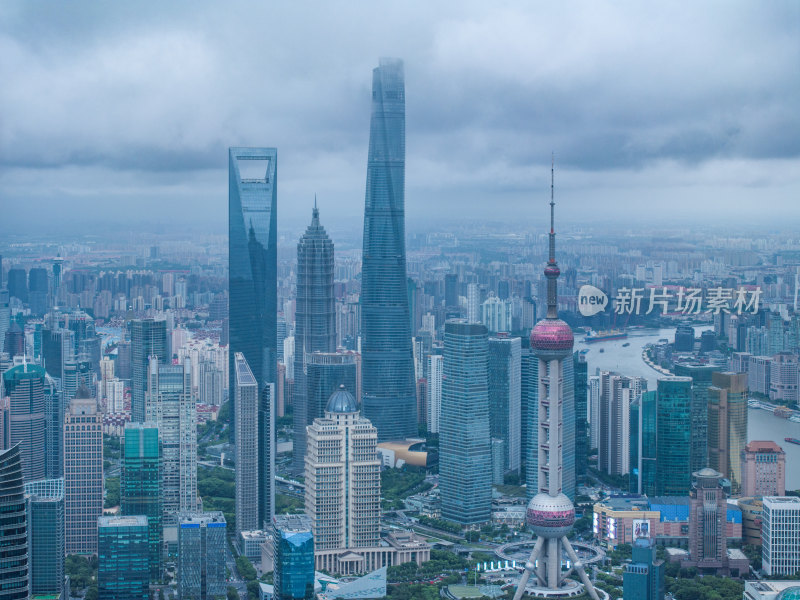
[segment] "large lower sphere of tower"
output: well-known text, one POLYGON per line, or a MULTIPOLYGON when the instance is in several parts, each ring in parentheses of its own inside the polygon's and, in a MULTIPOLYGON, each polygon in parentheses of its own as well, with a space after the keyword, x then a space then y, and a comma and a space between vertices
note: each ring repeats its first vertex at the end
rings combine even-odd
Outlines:
POLYGON ((568 534, 571 530, 575 520, 575 512, 573 504, 567 496, 561 493, 556 496, 551 496, 545 493, 538 493, 528 504, 526 515, 526 521, 535 535, 548 539, 560 538, 568 534))
POLYGON ((559 319, 543 319, 536 324, 531 333, 530 338, 530 343, 531 347, 539 358, 546 360, 553 360, 566 357, 571 354, 574 342, 574 337, 571 329, 568 324, 559 319))

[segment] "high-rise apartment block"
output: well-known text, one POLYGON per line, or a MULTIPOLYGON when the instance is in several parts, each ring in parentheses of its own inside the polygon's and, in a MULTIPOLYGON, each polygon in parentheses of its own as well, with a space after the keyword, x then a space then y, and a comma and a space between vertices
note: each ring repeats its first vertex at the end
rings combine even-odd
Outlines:
POLYGON ((403 64, 401 60, 384 58, 373 72, 372 107, 366 185, 362 265, 361 308, 361 338, 363 391, 362 413, 377 428, 380 441, 401 440, 417 434, 416 397, 410 315, 407 290, 404 201, 405 173, 405 97, 403 64))
POLYGON ((443 518, 465 525, 473 526, 488 522, 491 517, 491 456, 489 422, 488 362, 488 332, 484 325, 452 320, 445 323, 444 353, 440 431, 440 453, 439 479, 443 518))
POLYGON ((97 523, 103 509, 103 457, 102 416, 99 412, 96 399, 92 398, 87 388, 83 386, 78 389, 69 406, 69 413, 65 416, 64 435, 64 447, 65 465, 64 472, 65 494, 66 544, 66 554, 97 554, 97 523))

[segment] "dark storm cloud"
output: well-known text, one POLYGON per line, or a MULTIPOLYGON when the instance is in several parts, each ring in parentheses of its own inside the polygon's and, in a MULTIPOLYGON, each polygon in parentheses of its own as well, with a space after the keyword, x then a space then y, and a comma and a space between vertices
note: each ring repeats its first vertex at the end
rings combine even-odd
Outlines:
POLYGON ((226 148, 232 145, 278 146, 282 215, 306 217, 306 202, 316 190, 329 198, 342 218, 356 218, 362 209, 372 69, 381 55, 402 56, 406 63, 408 150, 407 189, 409 213, 442 214, 465 202, 477 210, 490 198, 501 198, 511 210, 527 201, 533 188, 546 187, 548 158, 555 150, 566 194, 636 200, 646 183, 665 199, 679 185, 686 210, 703 203, 718 207, 717 188, 763 186, 762 201, 789 208, 800 191, 800 3, 725 2, 644 4, 632 2, 514 3, 169 3, 6 3, 0 7, 0 58, 4 83, 0 91, 0 160, 3 195, 28 206, 47 207, 66 197, 88 211, 138 215, 142 205, 184 216, 190 197, 193 216, 217 221, 224 213, 227 179, 226 148))

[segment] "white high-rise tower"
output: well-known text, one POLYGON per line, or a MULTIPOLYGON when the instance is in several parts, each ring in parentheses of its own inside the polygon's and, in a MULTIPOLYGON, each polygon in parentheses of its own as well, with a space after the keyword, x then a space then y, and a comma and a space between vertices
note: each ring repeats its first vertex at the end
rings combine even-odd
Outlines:
POLYGON ((569 572, 561 572, 562 550, 566 552, 591 598, 599 600, 597 593, 588 578, 581 562, 567 538, 575 520, 575 511, 572 502, 563 492, 563 464, 562 455, 564 432, 563 412, 564 406, 564 360, 572 360, 573 334, 569 326, 557 316, 557 281, 560 271, 555 259, 553 168, 551 164, 551 228, 549 236, 549 259, 544 271, 547 281, 547 317, 538 322, 530 334, 530 345, 539 361, 538 422, 530 425, 538 428, 538 492, 527 505, 526 521, 537 538, 513 600, 519 600, 524 594, 531 575, 535 577, 536 587, 557 590, 577 584, 566 579, 569 572))

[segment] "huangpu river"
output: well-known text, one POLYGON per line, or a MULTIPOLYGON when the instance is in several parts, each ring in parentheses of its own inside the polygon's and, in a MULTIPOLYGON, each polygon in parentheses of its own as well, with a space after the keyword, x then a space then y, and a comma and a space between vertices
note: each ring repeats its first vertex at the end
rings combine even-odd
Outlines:
MULTIPOLYGON (((576 335, 575 350, 588 349, 587 358, 589 375, 593 375, 598 370, 616 371, 624 375, 644 377, 648 382, 648 389, 652 390, 656 389, 656 381, 662 375, 647 365, 642 359, 642 351, 645 345, 656 342, 663 338, 674 341, 675 328, 655 330, 629 330, 627 339, 598 342, 588 344, 583 341, 583 334, 576 335)), ((786 436, 800 439, 800 424, 775 416, 769 411, 751 408, 748 412, 748 441, 757 440, 772 440, 782 447, 786 454, 786 490, 800 489, 800 446, 783 441, 786 436)), ((696 336, 710 327, 695 327, 696 336)))

